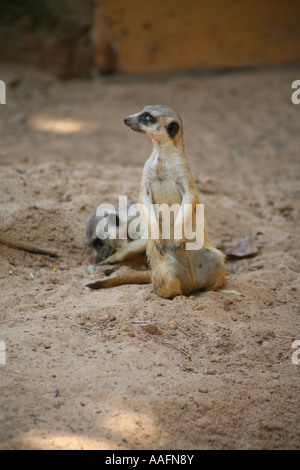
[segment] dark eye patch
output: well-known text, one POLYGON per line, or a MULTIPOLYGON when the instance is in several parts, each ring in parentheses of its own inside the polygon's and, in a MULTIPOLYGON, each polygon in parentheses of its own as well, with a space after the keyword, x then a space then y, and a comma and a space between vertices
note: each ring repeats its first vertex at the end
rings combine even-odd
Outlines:
POLYGON ((168 135, 172 138, 174 138, 178 132, 180 127, 178 122, 177 121, 173 121, 167 125, 166 128, 168 135))
POLYGON ((147 112, 143 112, 138 118, 138 122, 141 123, 148 125, 146 124, 154 124, 156 122, 156 118, 151 115, 151 114, 147 112))

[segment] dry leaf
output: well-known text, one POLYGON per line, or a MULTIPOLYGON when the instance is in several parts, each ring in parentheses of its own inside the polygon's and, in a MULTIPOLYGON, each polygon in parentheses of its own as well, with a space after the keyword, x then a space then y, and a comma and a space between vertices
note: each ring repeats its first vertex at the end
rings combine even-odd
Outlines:
POLYGON ((258 250, 254 245, 252 239, 248 237, 245 237, 237 243, 237 245, 229 247, 224 247, 222 251, 223 251, 227 258, 231 259, 235 259, 249 257, 253 257, 257 255, 258 254, 258 250))

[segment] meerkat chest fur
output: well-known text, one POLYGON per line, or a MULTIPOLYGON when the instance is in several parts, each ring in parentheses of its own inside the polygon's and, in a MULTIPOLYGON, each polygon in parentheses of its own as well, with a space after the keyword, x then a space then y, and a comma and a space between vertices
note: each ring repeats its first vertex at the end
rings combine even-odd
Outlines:
POLYGON ((149 164, 146 169, 149 185, 151 189, 153 204, 165 204, 170 205, 177 204, 181 204, 182 198, 182 192, 179 184, 178 183, 183 174, 183 169, 181 163, 181 159, 178 155, 173 154, 165 158, 165 156, 154 151, 149 160, 149 164))

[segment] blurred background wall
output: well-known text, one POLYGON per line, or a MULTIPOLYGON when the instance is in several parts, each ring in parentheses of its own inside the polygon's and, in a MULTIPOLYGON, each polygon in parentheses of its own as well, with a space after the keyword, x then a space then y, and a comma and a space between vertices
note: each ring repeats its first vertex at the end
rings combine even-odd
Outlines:
POLYGON ((94 7, 93 0, 0 0, 0 61, 31 65, 49 71, 62 78, 77 77, 89 77, 94 66, 94 47, 92 39, 93 21, 93 11, 94 7))
POLYGON ((139 0, 1 0, 0 5, 0 61, 30 64, 49 71, 61 77, 90 77, 94 74, 117 73, 133 74, 191 70, 211 70, 227 68, 236 68, 300 62, 300 0, 152 0, 148 2, 139 0))

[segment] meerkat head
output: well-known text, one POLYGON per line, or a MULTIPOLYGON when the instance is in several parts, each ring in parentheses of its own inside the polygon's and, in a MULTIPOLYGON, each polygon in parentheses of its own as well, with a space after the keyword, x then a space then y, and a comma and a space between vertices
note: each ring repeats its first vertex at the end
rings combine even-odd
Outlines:
POLYGON ((182 140, 182 126, 181 119, 178 113, 169 107, 160 105, 151 105, 143 108, 141 112, 128 116, 124 119, 124 123, 129 126, 133 130, 142 133, 157 142, 160 143, 164 141, 171 141, 175 146, 177 139, 182 140))

